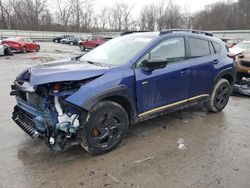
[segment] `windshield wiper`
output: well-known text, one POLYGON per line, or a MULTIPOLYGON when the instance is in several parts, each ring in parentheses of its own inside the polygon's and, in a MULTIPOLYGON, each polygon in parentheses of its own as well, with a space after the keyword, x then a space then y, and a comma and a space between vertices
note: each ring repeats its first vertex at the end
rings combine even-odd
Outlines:
POLYGON ((103 66, 101 63, 89 61, 82 61, 80 62, 84 62, 98 66, 102 66, 101 67, 103 66))

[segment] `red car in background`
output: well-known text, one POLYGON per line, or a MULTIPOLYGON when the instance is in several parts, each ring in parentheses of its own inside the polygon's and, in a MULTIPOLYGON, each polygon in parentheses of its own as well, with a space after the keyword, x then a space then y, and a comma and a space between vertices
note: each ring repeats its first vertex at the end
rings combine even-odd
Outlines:
POLYGON ((102 44, 111 39, 113 38, 111 37, 96 36, 92 36, 90 37, 85 41, 81 41, 79 44, 80 49, 83 51, 85 51, 87 49, 92 49, 102 44))
POLYGON ((34 51, 38 52, 40 49, 40 45, 34 42, 32 39, 28 38, 20 37, 16 37, 18 38, 9 38, 5 39, 0 43, 8 45, 12 51, 25 53, 29 51, 34 51))

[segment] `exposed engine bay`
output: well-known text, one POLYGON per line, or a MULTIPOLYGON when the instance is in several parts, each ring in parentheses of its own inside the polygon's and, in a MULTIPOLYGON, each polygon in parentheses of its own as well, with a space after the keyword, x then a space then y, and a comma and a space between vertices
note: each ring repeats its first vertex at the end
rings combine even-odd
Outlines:
POLYGON ((81 124, 80 120, 82 111, 77 107, 71 104, 67 103, 64 99, 76 92, 86 81, 67 82, 43 84, 44 85, 34 86, 30 85, 26 78, 24 73, 23 78, 16 80, 14 85, 12 85, 12 90, 11 95, 16 96, 17 104, 14 109, 13 113, 12 118, 23 130, 33 138, 39 137, 44 140, 49 147, 56 151, 62 151, 72 146, 80 143, 82 139, 81 132, 81 124))

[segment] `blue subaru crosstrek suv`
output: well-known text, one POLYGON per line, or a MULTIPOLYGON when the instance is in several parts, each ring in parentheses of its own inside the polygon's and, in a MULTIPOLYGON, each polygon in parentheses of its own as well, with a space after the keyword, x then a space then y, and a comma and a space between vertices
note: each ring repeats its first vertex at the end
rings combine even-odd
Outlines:
POLYGON ((38 137, 44 140, 49 147, 56 151, 62 151, 74 145, 80 144, 87 151, 93 154, 101 154, 115 149, 123 140, 130 125, 167 113, 182 109, 197 104, 203 104, 210 112, 219 112, 227 105, 235 79, 235 69, 234 60, 228 56, 228 52, 223 42, 206 32, 189 30, 167 30, 160 32, 149 32, 131 33, 115 38, 80 57, 56 61, 52 63, 39 65, 26 70, 17 77, 12 86, 11 95, 16 97, 17 102, 12 117, 17 125, 33 138, 38 137))

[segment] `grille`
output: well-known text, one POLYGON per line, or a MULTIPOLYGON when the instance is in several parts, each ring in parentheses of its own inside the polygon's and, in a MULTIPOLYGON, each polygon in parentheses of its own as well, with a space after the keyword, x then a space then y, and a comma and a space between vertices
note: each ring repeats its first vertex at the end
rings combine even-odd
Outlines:
POLYGON ((28 92, 26 93, 27 101, 27 102, 34 106, 35 107, 39 110, 41 110, 42 106, 42 98, 38 95, 36 93, 32 93, 28 92))
POLYGON ((250 69, 250 61, 241 61, 241 65, 247 67, 249 67, 250 69))

